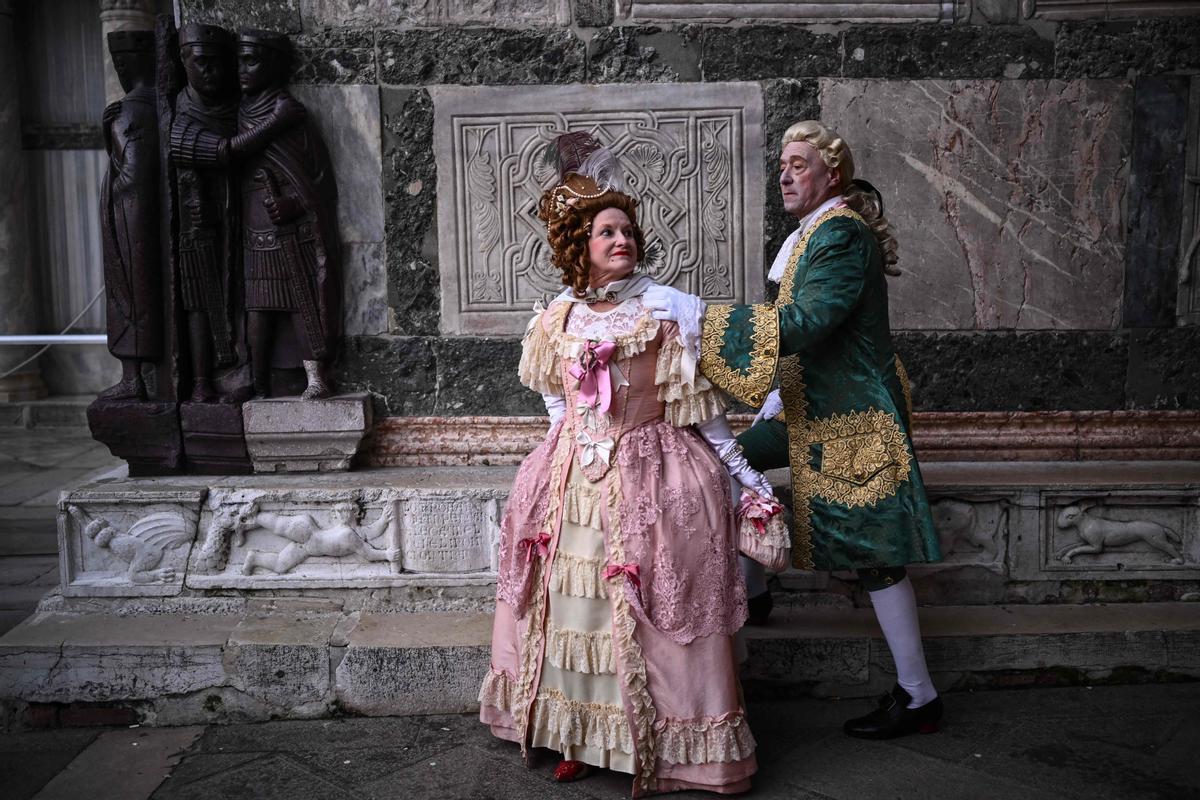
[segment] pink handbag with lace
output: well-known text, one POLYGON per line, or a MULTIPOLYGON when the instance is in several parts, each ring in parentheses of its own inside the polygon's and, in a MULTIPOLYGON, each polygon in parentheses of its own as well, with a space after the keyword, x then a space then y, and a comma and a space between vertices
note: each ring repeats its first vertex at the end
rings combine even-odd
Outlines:
POLYGON ((771 571, 782 571, 791 564, 791 546, 789 534, 782 513, 784 507, 772 498, 768 500, 744 491, 737 512, 737 518, 739 523, 738 544, 740 552, 763 565, 771 571))

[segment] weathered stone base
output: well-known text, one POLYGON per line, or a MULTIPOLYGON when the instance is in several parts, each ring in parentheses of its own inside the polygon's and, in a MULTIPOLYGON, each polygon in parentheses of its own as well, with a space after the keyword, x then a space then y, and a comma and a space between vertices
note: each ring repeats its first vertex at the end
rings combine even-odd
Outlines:
POLYGON ((180 405, 180 414, 183 444, 188 471, 197 474, 247 474, 251 472, 251 465, 245 442, 242 408, 238 405, 221 403, 197 403, 185 402, 180 405))
POLYGON ((292 397, 248 401, 243 407, 246 445, 255 473, 288 472, 323 472, 348 470, 362 440, 371 426, 371 408, 367 394, 346 394, 319 400, 302 400, 292 397))
POLYGON ((96 400, 87 408, 87 419, 94 438, 107 446, 113 455, 128 462, 130 474, 136 476, 146 476, 178 473, 183 468, 184 456, 179 417, 176 404, 172 402, 126 400, 118 401, 96 400))
MULTIPOLYGON (((281 599, 247 606, 239 613, 179 613, 127 616, 116 613, 68 613, 44 610, 0 638, 0 702, 13 720, 24 705, 92 703, 132 708, 143 723, 165 725, 315 717, 337 713, 384 715, 467 712, 477 708, 477 692, 489 662, 491 614, 482 613, 379 614, 338 612, 318 603, 281 599)), ((1136 605, 972 607, 925 608, 921 611, 927 657, 936 684, 942 691, 969 687, 1200 679, 1200 616, 1194 603, 1136 605)), ((820 695, 867 696, 892 686, 895 669, 870 610, 804 608, 781 613, 768 628, 747 630, 749 660, 743 673, 749 691, 757 695, 808 692, 820 695)))

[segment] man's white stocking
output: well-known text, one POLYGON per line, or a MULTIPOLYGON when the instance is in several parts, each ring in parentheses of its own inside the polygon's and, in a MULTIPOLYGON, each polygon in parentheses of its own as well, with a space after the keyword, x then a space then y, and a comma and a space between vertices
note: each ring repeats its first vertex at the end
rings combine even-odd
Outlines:
POLYGON ((928 672, 921 639, 915 597, 911 582, 907 576, 903 580, 892 586, 869 593, 879 623, 896 665, 899 684, 912 698, 908 708, 917 708, 933 700, 938 695, 928 672))

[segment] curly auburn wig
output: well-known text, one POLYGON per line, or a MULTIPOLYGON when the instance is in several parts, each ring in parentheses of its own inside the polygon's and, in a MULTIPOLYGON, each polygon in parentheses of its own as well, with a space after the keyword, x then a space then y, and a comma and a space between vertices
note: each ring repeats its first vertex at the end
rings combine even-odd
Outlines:
POLYGON ((638 203, 631 197, 618 191, 608 191, 597 197, 578 198, 563 214, 558 213, 556 199, 559 189, 555 187, 544 192, 539 202, 538 218, 547 223, 547 237, 552 250, 551 263, 561 271, 563 284, 572 288, 577 296, 583 296, 589 284, 590 264, 588 250, 592 221, 598 213, 608 208, 615 208, 624 212, 630 219, 639 263, 646 253, 644 235, 637 222, 636 210, 638 203))

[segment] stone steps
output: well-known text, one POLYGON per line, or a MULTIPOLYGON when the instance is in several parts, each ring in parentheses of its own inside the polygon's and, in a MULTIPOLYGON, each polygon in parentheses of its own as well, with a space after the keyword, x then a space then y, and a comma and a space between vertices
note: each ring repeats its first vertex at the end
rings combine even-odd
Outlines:
POLYGON ((55 427, 87 428, 86 410, 88 405, 96 399, 94 395, 55 395, 41 400, 8 402, 0 403, 0 427, 18 427, 22 428, 55 427))
MULTIPOLYGON (((342 613, 330 601, 302 599, 244 600, 225 598, 163 601, 158 613, 125 613, 111 606, 106 614, 57 611, 52 597, 37 614, 0 637, 0 702, 8 719, 36 712, 38 704, 95 704, 133 708, 144 723, 164 725, 316 717, 342 713, 373 716, 470 711, 477 707, 476 692, 489 660, 491 617, 485 613, 342 613)), ((944 690, 980 686, 1200 680, 1200 604, 1176 602, 1082 606, 925 607, 921 612, 927 656, 936 682, 944 690)), ((893 684, 895 671, 869 609, 784 608, 767 627, 746 630, 749 659, 744 676, 748 691, 757 697, 804 693, 845 696, 871 695, 893 684)))

